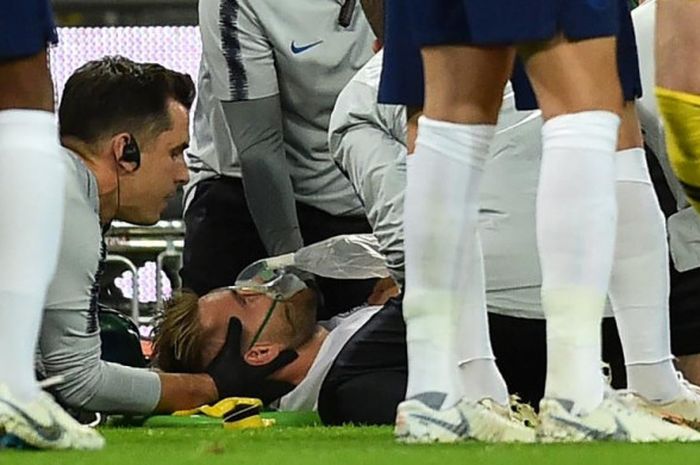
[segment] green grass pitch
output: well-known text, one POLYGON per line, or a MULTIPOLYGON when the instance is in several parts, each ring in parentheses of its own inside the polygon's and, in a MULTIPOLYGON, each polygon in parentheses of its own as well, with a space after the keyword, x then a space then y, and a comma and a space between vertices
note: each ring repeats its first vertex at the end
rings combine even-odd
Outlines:
POLYGON ((105 428, 101 430, 108 442, 106 449, 99 452, 57 452, 0 450, 0 465, 190 465, 316 465, 393 464, 400 465, 477 465, 549 464, 564 465, 643 465, 647 464, 662 465, 677 464, 690 465, 700 462, 700 444, 620 444, 610 443, 551 445, 488 445, 476 443, 465 443, 453 445, 428 445, 412 446, 396 444, 393 440, 390 428, 347 427, 337 428, 311 427, 273 427, 262 430, 228 431, 217 425, 105 428))

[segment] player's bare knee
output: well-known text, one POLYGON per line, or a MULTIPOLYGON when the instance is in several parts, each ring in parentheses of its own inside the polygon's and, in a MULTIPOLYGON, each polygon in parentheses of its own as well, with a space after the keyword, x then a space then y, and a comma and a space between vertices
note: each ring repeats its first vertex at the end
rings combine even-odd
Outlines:
POLYGON ((589 39, 573 42, 561 37, 546 43, 530 45, 519 50, 524 58, 527 70, 545 119, 561 115, 586 111, 608 111, 621 115, 624 103, 622 90, 618 74, 615 39, 611 37, 589 39))
POLYGON ((453 100, 451 104, 447 104, 447 99, 432 99, 426 96, 425 107, 424 114, 431 119, 461 124, 496 124, 499 110, 499 105, 488 102, 456 102, 453 100))
POLYGON ((502 91, 511 72, 514 53, 513 49, 501 47, 441 46, 439 47, 427 47, 422 50, 425 71, 426 91, 424 112, 426 116, 438 120, 471 124, 478 123, 495 125, 502 100, 502 91))

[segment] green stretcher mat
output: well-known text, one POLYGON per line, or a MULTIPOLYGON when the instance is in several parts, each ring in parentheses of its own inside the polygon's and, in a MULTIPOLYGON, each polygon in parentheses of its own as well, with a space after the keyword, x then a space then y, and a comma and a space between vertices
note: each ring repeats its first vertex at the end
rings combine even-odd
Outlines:
MULTIPOLYGON (((214 426, 223 424, 221 419, 209 417, 204 415, 196 415, 183 417, 168 415, 158 415, 145 418, 137 417, 112 416, 107 423, 108 426, 124 427, 142 426, 155 428, 170 427, 185 427, 214 426)), ((317 412, 311 411, 281 412, 270 411, 260 413, 262 418, 275 420, 275 427, 293 427, 316 426, 322 425, 317 412)))

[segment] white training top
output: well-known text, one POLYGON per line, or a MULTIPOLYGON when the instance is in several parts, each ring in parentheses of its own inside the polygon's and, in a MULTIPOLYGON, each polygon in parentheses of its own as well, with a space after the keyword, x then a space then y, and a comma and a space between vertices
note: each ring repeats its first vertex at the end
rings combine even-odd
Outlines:
POLYGON ((128 367, 102 361, 97 308, 98 278, 103 251, 102 233, 100 225, 98 187, 96 179, 78 155, 66 149, 63 155, 66 167, 65 214, 57 269, 48 291, 39 342, 38 370, 48 377, 61 375, 66 379, 55 387, 61 400, 71 406, 101 412, 151 413, 158 403, 160 396, 160 380, 157 374, 148 370, 128 367))
MULTIPOLYGON (((541 281, 535 234, 535 200, 541 153, 540 131, 542 123, 538 111, 521 112, 515 109, 513 93, 509 85, 505 92, 494 141, 482 186, 480 217, 480 232, 483 246, 489 311, 515 316, 542 318, 539 289, 541 281)), ((406 139, 406 119, 404 107, 378 104, 377 97, 382 58, 380 52, 350 81, 339 97, 331 119, 329 140, 333 157, 350 179, 361 197, 371 224, 394 277, 403 281, 403 198, 405 186, 406 139)))
POLYGON ((321 323, 329 332, 321 347, 308 372, 300 384, 280 399, 279 410, 286 411, 317 410, 318 398, 321 388, 327 374, 339 353, 354 334, 378 311, 383 307, 379 306, 367 306, 357 308, 347 313, 339 315, 325 322, 321 323))
POLYGON ((646 143, 655 154, 663 170, 668 185, 676 200, 677 212, 670 216, 667 221, 669 240, 669 247, 675 268, 681 272, 700 267, 700 217, 689 205, 681 186, 671 168, 666 149, 663 122, 659 114, 654 91, 655 79, 654 39, 656 0, 646 2, 631 12, 636 32, 642 82, 644 95, 636 104, 646 143))
POLYGON ((329 156, 327 142, 328 121, 337 95, 349 80, 372 55, 373 35, 358 1, 347 28, 338 23, 343 2, 339 0, 307 0, 291 2, 276 0, 201 0, 199 6, 203 51, 193 129, 193 144, 188 153, 194 173, 190 184, 218 175, 241 176, 235 145, 227 128, 220 102, 253 100, 279 95, 282 109, 285 150, 297 200, 335 215, 362 215, 362 208, 349 182, 337 168, 329 156))
POLYGON ((330 120, 329 141, 332 157, 347 175, 363 203, 367 217, 379 245, 379 251, 386 257, 387 265, 394 279, 402 284, 404 280, 403 224, 403 206, 406 181, 405 159, 406 155, 406 111, 403 105, 377 104, 378 84, 382 67, 383 51, 380 51, 354 76, 340 94, 330 120))

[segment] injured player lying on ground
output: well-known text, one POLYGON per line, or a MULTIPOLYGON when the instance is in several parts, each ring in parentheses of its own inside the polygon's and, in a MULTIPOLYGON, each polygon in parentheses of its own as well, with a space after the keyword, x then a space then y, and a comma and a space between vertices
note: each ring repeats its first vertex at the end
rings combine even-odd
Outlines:
MULTIPOLYGON (((292 272, 285 270, 267 270, 252 281, 237 281, 235 286, 215 290, 200 298, 186 291, 173 300, 156 325, 154 361, 164 371, 198 371, 206 368, 224 343, 229 347, 241 346, 240 367, 230 367, 234 376, 236 369, 255 367, 264 370, 267 363, 292 350, 295 357, 288 365, 276 371, 269 370, 269 379, 247 385, 238 395, 261 398, 267 403, 280 397, 277 406, 281 411, 317 410, 324 424, 393 424, 397 404, 404 399, 407 379, 406 338, 400 298, 391 298, 382 305, 364 305, 326 321, 316 322, 316 299, 314 290, 308 287, 292 272)), ((514 401, 515 412, 493 404, 504 417, 533 422, 532 411, 514 401)))
POLYGON ((272 373, 265 381, 252 383, 236 395, 260 398, 267 403, 279 399, 279 410, 318 410, 325 424, 351 423, 392 424, 396 406, 405 394, 406 374, 405 335, 399 299, 391 299, 383 306, 363 306, 324 322, 316 322, 317 296, 294 272, 278 270, 270 273, 262 286, 259 279, 215 290, 200 298, 186 291, 173 299, 155 327, 154 361, 164 371, 198 372, 210 364, 226 341, 231 348, 230 338, 237 338, 241 348, 240 363, 248 369, 255 366, 264 371, 267 364, 284 353, 293 352, 292 362, 272 373), (359 346, 352 342, 358 338, 383 344, 382 351, 373 350, 370 359, 350 353, 359 346), (357 400, 364 400, 368 404, 356 410, 357 400), (374 326, 381 329, 381 334, 372 335, 374 326))

